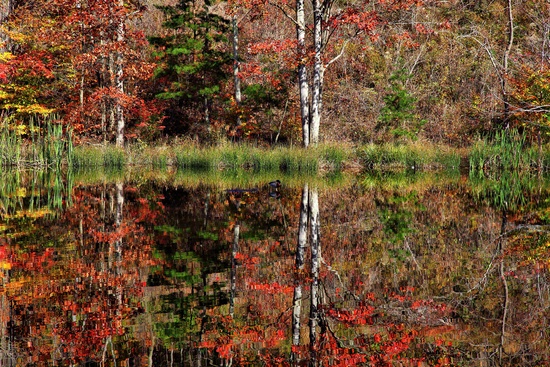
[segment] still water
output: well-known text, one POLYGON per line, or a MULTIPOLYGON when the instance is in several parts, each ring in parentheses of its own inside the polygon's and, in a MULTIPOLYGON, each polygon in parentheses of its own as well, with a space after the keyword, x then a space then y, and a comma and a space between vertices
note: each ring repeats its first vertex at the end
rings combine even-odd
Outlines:
POLYGON ((514 180, 469 177, 463 174, 403 174, 315 177, 258 177, 251 173, 126 172, 115 174, 89 173, 56 175, 43 172, 4 172, 1 177, 0 268, 0 366, 465 366, 542 366, 550 364, 550 235, 549 182, 540 176, 514 180), (280 187, 268 182, 280 178, 280 187))

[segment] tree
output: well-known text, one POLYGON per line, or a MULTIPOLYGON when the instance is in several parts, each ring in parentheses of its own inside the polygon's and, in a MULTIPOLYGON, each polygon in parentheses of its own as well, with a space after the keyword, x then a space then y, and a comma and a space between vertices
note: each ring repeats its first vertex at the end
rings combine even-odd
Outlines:
POLYGON ((111 0, 106 2, 61 0, 55 2, 39 1, 17 7, 4 27, 9 35, 12 52, 3 54, 5 72, 0 101, 4 114, 21 123, 34 114, 48 114, 55 111, 66 125, 71 125, 79 136, 86 138, 98 133, 107 141, 112 135, 118 146, 123 146, 125 132, 130 122, 136 126, 150 122, 153 111, 141 97, 142 92, 140 84, 149 78, 153 70, 152 64, 144 60, 144 54, 138 50, 146 44, 143 33, 127 27, 129 19, 140 16, 143 8, 136 3, 111 0))
POLYGON ((312 6, 309 15, 313 20, 309 46, 312 51, 313 77, 308 79, 305 57, 307 53, 308 45, 306 35, 306 14, 303 0, 296 0, 296 17, 298 65, 298 77, 304 147, 318 144, 321 119, 324 78, 325 70, 345 54, 346 45, 352 40, 365 37, 375 39, 375 29, 384 23, 384 14, 406 10, 411 7, 420 5, 420 1, 401 0, 388 3, 381 1, 369 6, 365 2, 359 1, 351 3, 345 8, 335 8, 335 0, 312 0, 312 6))
POLYGON ((213 4, 207 0, 201 7, 195 0, 183 0, 174 6, 160 6, 166 17, 164 27, 173 31, 168 36, 151 37, 150 41, 157 49, 156 55, 159 61, 159 66, 155 74, 160 86, 160 90, 157 94, 158 98, 168 101, 171 114, 169 123, 171 131, 176 133, 191 130, 197 133, 203 130, 210 132, 217 116, 221 114, 221 107, 216 102, 221 99, 222 84, 226 82, 229 76, 228 69, 231 64, 232 57, 225 44, 227 40, 225 35, 230 31, 229 22, 221 16, 212 13, 208 7, 213 4), (194 126, 197 119, 198 114, 203 126, 194 126), (179 126, 182 120, 188 126, 179 126))

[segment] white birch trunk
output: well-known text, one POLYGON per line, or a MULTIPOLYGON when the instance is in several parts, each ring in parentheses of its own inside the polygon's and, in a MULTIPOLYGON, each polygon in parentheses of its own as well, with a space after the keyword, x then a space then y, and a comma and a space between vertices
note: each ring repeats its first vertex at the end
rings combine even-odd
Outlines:
POLYGON ((319 294, 319 274, 321 258, 319 214, 318 194, 316 189, 314 189, 310 192, 309 199, 309 211, 310 219, 311 241, 311 265, 312 277, 310 305, 310 340, 312 351, 315 351, 315 346, 317 338, 317 326, 319 322, 318 306, 319 294))
POLYGON ((320 0, 313 0, 314 28, 314 48, 315 52, 314 61, 311 110, 310 133, 310 144, 314 146, 318 144, 319 140, 319 130, 321 114, 321 99, 323 76, 324 68, 322 62, 322 12, 320 0))
MULTIPOLYGON (((124 136, 125 120, 123 108, 119 98, 116 105, 116 147, 124 147, 124 136)), ((122 53, 117 51, 116 63, 115 86, 117 90, 121 95, 124 93, 123 72, 123 62, 124 62, 122 53)), ((125 32, 124 28, 125 24, 124 18, 120 18, 117 30, 117 42, 122 43, 125 37, 125 32)), ((118 5, 122 8, 124 4, 123 0, 120 0, 118 5)))
POLYGON ((232 318, 234 315, 234 309, 236 293, 236 269, 237 267, 236 258, 238 250, 238 246, 240 233, 240 225, 236 224, 234 228, 234 234, 232 250, 232 256, 230 278, 230 292, 229 313, 232 318))
POLYGON ((310 142, 310 119, 309 96, 309 87, 306 64, 307 60, 306 45, 305 37, 306 33, 305 19, 304 0, 296 0, 296 30, 297 28, 298 77, 300 100, 301 121, 303 145, 306 149, 310 142))
MULTIPOLYGON (((300 208, 300 213, 298 237, 295 263, 295 267, 299 275, 304 268, 305 256, 305 250, 307 243, 308 216, 309 200, 308 185, 305 183, 302 193, 302 200, 300 208)), ((301 279, 298 277, 295 282, 293 301, 292 332, 292 345, 298 346, 300 342, 301 315, 302 301, 303 296, 301 279)))
POLYGON ((238 108, 237 125, 241 124, 240 110, 240 106, 242 101, 241 88, 241 83, 239 75, 240 68, 239 53, 239 32, 237 18, 235 14, 232 19, 233 37, 232 41, 233 45, 233 66, 234 88, 234 94, 235 102, 238 108))

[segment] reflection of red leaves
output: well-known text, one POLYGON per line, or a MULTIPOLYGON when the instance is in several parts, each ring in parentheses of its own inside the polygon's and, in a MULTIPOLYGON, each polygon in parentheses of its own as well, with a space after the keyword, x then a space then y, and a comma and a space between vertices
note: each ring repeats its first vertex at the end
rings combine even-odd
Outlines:
POLYGON ((254 257, 241 253, 237 253, 235 257, 236 260, 248 270, 252 270, 256 265, 260 263, 260 259, 258 257, 254 257))
POLYGON ((257 290, 265 292, 269 294, 292 294, 294 291, 294 287, 282 285, 275 282, 273 283, 266 283, 248 282, 248 288, 252 290, 257 290))
POLYGON ((374 312, 375 308, 369 305, 362 305, 355 309, 350 311, 346 310, 341 310, 332 308, 327 310, 326 311, 327 316, 346 324, 351 325, 359 325, 372 324, 372 316, 374 312))

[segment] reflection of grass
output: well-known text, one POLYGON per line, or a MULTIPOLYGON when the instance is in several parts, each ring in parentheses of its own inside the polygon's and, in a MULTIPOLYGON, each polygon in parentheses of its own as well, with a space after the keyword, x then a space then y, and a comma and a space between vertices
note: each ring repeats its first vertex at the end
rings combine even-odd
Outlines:
POLYGON ((62 176, 60 171, 39 170, 37 169, 24 171, 15 170, 3 170, 0 174, 0 207, 3 211, 4 217, 18 217, 23 213, 25 217, 35 217, 54 213, 56 209, 62 209, 65 203, 70 205, 70 195, 73 185, 73 177, 70 173, 62 176))
POLYGON ((513 211, 528 204, 532 195, 542 189, 548 189, 549 185, 548 179, 532 174, 515 171, 505 171, 501 171, 499 175, 488 177, 471 170, 470 177, 470 181, 474 198, 479 201, 484 202, 498 209, 513 211))
POLYGON ((390 191, 408 192, 415 191, 422 192, 431 187, 452 183, 457 183, 461 178, 459 171, 454 170, 449 171, 433 172, 416 172, 412 171, 384 172, 376 172, 366 175, 362 179, 362 183, 364 187, 371 189, 380 189, 390 191))
POLYGON ((493 207, 503 210, 515 210, 527 204, 530 200, 529 198, 536 188, 541 188, 544 184, 535 173, 535 168, 539 167, 540 156, 536 148, 527 145, 525 135, 520 133, 516 130, 498 131, 493 138, 478 142, 473 148, 470 155, 470 179, 475 199, 486 202, 493 207))
POLYGON ((220 189, 241 188, 258 188, 263 186, 267 187, 268 182, 278 179, 282 181, 282 188, 301 188, 306 183, 322 188, 348 186, 357 180, 355 175, 338 172, 331 172, 323 174, 311 173, 300 173, 273 171, 267 171, 257 172, 249 170, 193 170, 175 169, 171 167, 164 169, 156 169, 149 167, 129 166, 122 169, 111 169, 104 167, 79 169, 72 172, 75 185, 86 185, 103 184, 109 182, 125 182, 135 184, 150 181, 160 185, 175 186, 182 186, 193 188, 200 186, 207 186, 220 189))

